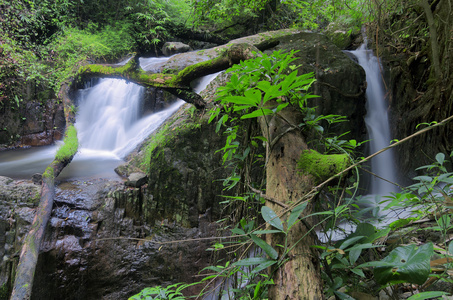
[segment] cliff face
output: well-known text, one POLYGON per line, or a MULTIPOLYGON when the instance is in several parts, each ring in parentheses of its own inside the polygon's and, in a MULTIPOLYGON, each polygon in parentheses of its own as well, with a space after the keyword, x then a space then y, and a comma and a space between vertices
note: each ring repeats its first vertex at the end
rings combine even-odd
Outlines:
POLYGON ((25 85, 23 94, 24 100, 17 99, 16 103, 9 102, 5 104, 0 104, 0 149, 4 147, 19 146, 37 146, 48 145, 63 137, 65 123, 63 110, 63 106, 57 103, 51 91, 35 91, 32 84, 29 83, 25 85))

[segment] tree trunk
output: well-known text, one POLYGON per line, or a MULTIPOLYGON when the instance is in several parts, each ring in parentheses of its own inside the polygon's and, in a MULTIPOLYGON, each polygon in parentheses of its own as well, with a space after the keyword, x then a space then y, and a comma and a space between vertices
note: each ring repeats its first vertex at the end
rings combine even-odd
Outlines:
MULTIPOLYGON (((286 130, 301 121, 300 114, 288 107, 280 112, 286 121, 277 116, 268 121, 269 127, 269 136, 267 123, 261 120, 260 124, 264 135, 270 137, 269 142, 277 138, 268 154, 266 195, 279 201, 289 206, 297 201, 315 186, 313 179, 310 175, 302 175, 297 168, 297 163, 303 150, 308 148, 303 136, 299 130, 286 130)), ((293 226, 287 236, 288 247, 295 246, 288 254, 289 259, 284 265, 277 269, 272 278, 276 284, 269 287, 269 299, 277 300, 282 299, 323 299, 322 284, 320 273, 319 253, 311 246, 316 244, 317 238, 313 232, 309 233, 310 228, 306 227, 302 221, 293 226)), ((267 242, 282 254, 283 249, 276 245, 284 245, 284 235, 267 235, 267 242)), ((268 201, 266 205, 273 209, 278 215, 282 207, 268 201)), ((310 203, 304 213, 309 214, 311 210, 310 203)))

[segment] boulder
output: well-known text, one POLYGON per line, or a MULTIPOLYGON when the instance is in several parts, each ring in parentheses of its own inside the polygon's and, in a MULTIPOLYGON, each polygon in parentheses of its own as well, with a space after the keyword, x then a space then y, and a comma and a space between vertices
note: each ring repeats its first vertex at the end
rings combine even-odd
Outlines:
POLYGON ((166 56, 170 56, 175 54, 187 52, 192 50, 190 46, 180 42, 167 42, 163 45, 162 50, 163 54, 166 56))
POLYGON ((139 172, 135 172, 129 175, 127 180, 125 183, 126 186, 134 187, 138 188, 142 186, 147 183, 148 179, 147 175, 143 173, 139 172))

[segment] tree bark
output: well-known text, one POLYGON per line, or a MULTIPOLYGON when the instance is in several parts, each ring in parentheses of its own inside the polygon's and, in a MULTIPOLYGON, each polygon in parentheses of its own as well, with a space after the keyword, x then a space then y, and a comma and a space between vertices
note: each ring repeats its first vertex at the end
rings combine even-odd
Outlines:
MULTIPOLYGON (((294 124, 300 123, 300 113, 288 107, 280 112, 284 116, 284 120, 277 116, 265 122, 264 118, 259 122, 264 136, 268 136, 271 142, 282 133, 287 132, 274 142, 272 147, 268 152, 266 196, 273 198, 289 206, 297 201, 314 187, 314 179, 309 175, 302 175, 297 168, 297 163, 303 150, 309 149, 301 132, 297 130, 287 130, 291 125, 287 121, 294 124)), ((300 222, 293 226, 287 236, 288 247, 295 246, 288 254, 289 260, 276 270, 272 277, 275 283, 269 287, 269 299, 279 300, 288 299, 323 299, 322 284, 320 273, 319 255, 312 246, 316 244, 317 237, 312 233, 308 233, 310 229, 300 222)), ((275 249, 279 249, 279 255, 284 255, 282 248, 276 245, 285 245, 284 236, 272 234, 266 237, 267 242, 275 249)), ((266 205, 273 209, 278 215, 283 208, 267 200, 266 205)), ((304 212, 305 216, 311 212, 310 203, 304 212)))
POLYGON ((434 71, 436 78, 439 82, 442 82, 442 74, 439 55, 440 51, 438 40, 437 31, 432 11, 431 12, 431 7, 427 0, 421 0, 419 4, 424 10, 426 16, 430 34, 431 50, 432 55, 431 55, 434 71))

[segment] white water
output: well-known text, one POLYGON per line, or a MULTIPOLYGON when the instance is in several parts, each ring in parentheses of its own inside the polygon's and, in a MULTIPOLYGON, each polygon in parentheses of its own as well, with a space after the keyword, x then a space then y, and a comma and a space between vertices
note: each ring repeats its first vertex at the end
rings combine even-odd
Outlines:
MULTIPOLYGON (((160 112, 144 117, 140 116, 145 88, 132 83, 128 83, 124 80, 112 79, 103 79, 93 87, 81 90, 78 102, 78 109, 75 125, 77 129, 80 145, 79 150, 70 165, 63 170, 59 177, 60 179, 75 178, 113 178, 118 176, 114 173, 114 168, 120 164, 125 156, 133 150, 148 136, 155 130, 184 103, 181 99, 168 108, 160 112)), ((21 151, 7 151, 0 154, 0 176, 9 176, 15 178, 29 178, 35 173, 42 173, 47 165, 51 162, 56 152, 57 146, 49 146, 21 151)), ((161 63, 169 58, 148 58, 140 60, 142 68, 148 70, 153 69, 156 63, 161 63)), ((218 73, 201 78, 194 89, 197 93, 204 89, 209 82, 216 77, 218 73)))
MULTIPOLYGON (((367 88, 366 92, 367 100, 366 104, 367 114, 365 117, 365 121, 369 137, 369 145, 370 155, 390 145, 391 137, 388 115, 388 105, 382 78, 382 68, 377 57, 373 55, 372 51, 367 49, 365 43, 356 50, 350 52, 357 57, 359 63, 364 69, 366 73, 367 88)), ((372 194, 389 195, 390 193, 398 191, 397 187, 390 182, 396 182, 396 166, 394 157, 393 148, 378 155, 371 160, 371 172, 378 175, 380 177, 371 176, 370 186, 368 192, 372 194)))
MULTIPOLYGON (((385 93, 385 89, 382 77, 382 67, 377 57, 373 55, 372 50, 368 50, 365 43, 356 50, 348 51, 357 58, 359 64, 365 70, 367 86, 366 95, 367 100, 366 105, 367 114, 364 118, 367 129, 369 142, 367 156, 389 146, 392 138, 389 124, 388 111, 388 104, 385 93)), ((378 176, 372 175, 370 177, 367 195, 361 197, 357 202, 363 211, 367 211, 365 222, 369 222, 378 227, 388 224, 397 219, 401 215, 401 211, 384 211, 385 205, 380 203, 385 200, 383 197, 388 196, 399 191, 396 185, 392 184, 397 182, 397 177, 396 173, 397 167, 394 157, 393 148, 373 157, 370 162, 370 172, 378 176)), ((338 225, 342 230, 326 233, 334 240, 338 240, 343 238, 349 233, 354 232, 357 225, 345 222, 338 225)), ((318 231, 318 237, 324 242, 330 239, 318 231)))

